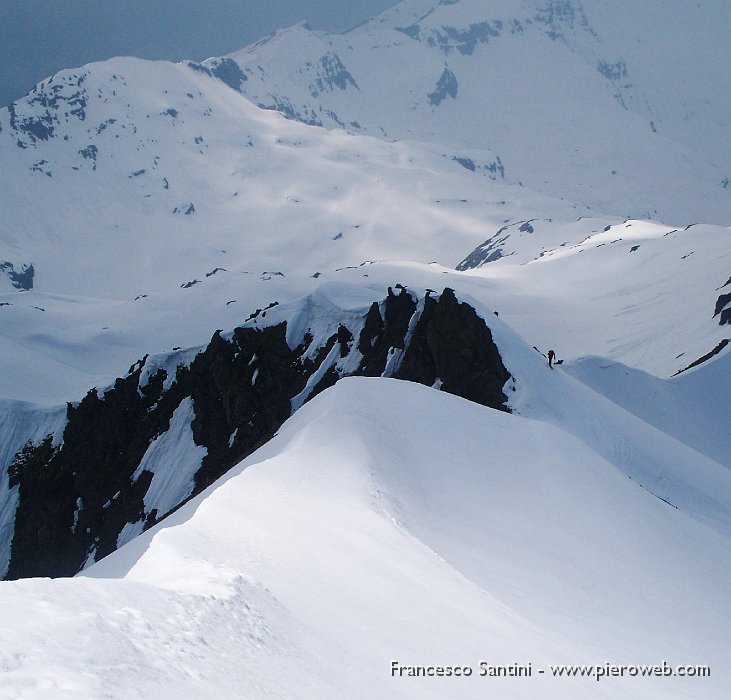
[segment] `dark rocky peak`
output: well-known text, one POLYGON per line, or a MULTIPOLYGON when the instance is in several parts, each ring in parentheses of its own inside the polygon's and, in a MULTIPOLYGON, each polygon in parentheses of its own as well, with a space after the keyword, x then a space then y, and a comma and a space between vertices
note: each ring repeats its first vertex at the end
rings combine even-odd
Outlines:
POLYGON ((9 468, 10 487, 19 493, 7 578, 71 575, 111 552, 207 487, 267 440, 296 409, 345 376, 391 377, 425 384, 499 410, 507 410, 503 388, 510 377, 484 319, 468 304, 460 302, 451 289, 419 296, 402 287, 389 288, 386 297, 359 312, 341 309, 319 295, 286 308, 273 304, 228 334, 216 332, 207 347, 139 360, 106 390, 92 389, 79 404, 68 404, 64 434, 24 446, 9 468))

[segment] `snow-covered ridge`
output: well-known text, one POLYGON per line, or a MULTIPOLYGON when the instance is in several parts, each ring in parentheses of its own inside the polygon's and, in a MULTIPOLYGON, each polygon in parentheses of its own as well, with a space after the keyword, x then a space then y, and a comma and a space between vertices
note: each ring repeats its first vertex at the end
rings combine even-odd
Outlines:
POLYGON ((0 403, 0 573, 8 578, 88 574, 54 581, 34 578, 1 583, 0 688, 13 695, 152 697, 472 698, 489 691, 513 698, 725 698, 728 692, 731 468, 727 397, 731 394, 731 242, 728 225, 729 178, 728 2, 639 4, 630 0, 410 0, 353 31, 335 37, 296 26, 233 55, 196 65, 120 59, 60 73, 0 114, 0 397, 30 399, 0 403), (552 679, 537 672, 551 663, 654 664, 709 664, 711 678, 552 679), (420 679, 389 676, 388 659, 402 663, 533 664, 532 679, 420 679), (545 359, 549 347, 564 361, 551 369, 545 359))
POLYGON ((73 574, 126 543, 214 481, 273 434, 287 418, 309 400, 343 377, 354 375, 393 377, 422 383, 506 411, 505 385, 510 378, 484 320, 472 307, 457 300, 452 290, 418 295, 398 285, 383 300, 369 302, 362 288, 323 285, 319 292, 297 303, 257 310, 245 324, 226 334, 216 333, 208 346, 164 357, 146 357, 132 366, 129 374, 103 389, 92 389, 79 404, 69 404, 63 429, 28 436, 29 444, 14 459, 8 454, 10 480, 0 491, 8 525, 4 547, 12 551, 7 568, 7 577, 73 574))
POLYGON ((496 281, 502 289, 498 303, 508 322, 528 339, 535 338, 542 346, 557 346, 573 358, 598 355, 613 359, 666 378, 681 372, 716 349, 723 350, 730 337, 728 311, 728 274, 731 269, 731 241, 728 228, 699 225, 680 228, 651 221, 626 220, 617 223, 598 219, 569 223, 540 219, 512 222, 501 227, 456 267, 468 275, 496 281))
MULTIPOLYGON (((693 697, 725 699, 729 569, 728 540, 644 491, 586 445, 557 427, 487 409, 426 387, 384 379, 350 378, 322 393, 284 424, 272 441, 171 517, 73 580, 38 579, 0 584, 6 611, 0 647, 14 650, 3 677, 6 690, 41 686, 73 687, 76 696, 92 698, 103 694, 207 698, 215 696, 358 698, 475 698, 489 683, 510 698, 615 698, 623 694, 641 700, 693 697), (711 677, 560 679, 549 677, 549 664, 655 664, 664 658, 670 664, 710 665, 711 677), (389 675, 391 656, 407 666, 440 663, 473 666, 472 678, 400 678, 389 675), (520 679, 479 677, 481 659, 489 665, 532 664, 533 674, 520 679)), ((542 382, 547 386, 561 376, 543 367, 542 382)))
POLYGON ((496 408, 509 407, 521 415, 554 424, 587 444, 650 494, 725 533, 731 528, 731 516, 726 509, 728 444, 715 408, 699 423, 688 419, 686 388, 699 383, 693 372, 658 394, 678 413, 671 422, 651 417, 660 409, 638 410, 601 385, 602 364, 576 381, 556 374, 554 382, 546 382, 544 359, 478 299, 446 289, 441 293, 397 286, 381 301, 369 301, 369 290, 361 285, 323 284, 318 292, 298 302, 259 308, 242 326, 227 334, 216 333, 208 346, 142 360, 112 386, 90 392, 81 403, 68 407, 66 428, 43 440, 41 435, 11 464, 12 482, 7 508, 15 511, 9 577, 72 573, 110 553, 203 489, 270 437, 293 412, 341 378, 354 375, 407 379, 496 408), (40 536, 36 522, 43 516, 49 537, 40 536), (702 423, 701 437, 692 437, 702 423))

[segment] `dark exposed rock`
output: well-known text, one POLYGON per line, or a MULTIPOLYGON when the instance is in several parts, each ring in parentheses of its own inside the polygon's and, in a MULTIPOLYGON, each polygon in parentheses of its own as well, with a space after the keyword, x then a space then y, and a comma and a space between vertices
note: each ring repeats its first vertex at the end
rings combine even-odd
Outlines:
POLYGON ((227 57, 214 60, 211 63, 210 73, 214 76, 236 91, 240 92, 242 83, 247 81, 247 77, 236 62, 232 59, 227 57))
POLYGON ((180 353, 160 362, 144 357, 102 394, 93 389, 78 405, 68 405, 66 426, 55 450, 51 435, 39 445, 28 445, 16 456, 11 469, 11 484, 20 486, 8 578, 69 575, 114 550, 124 527, 132 522, 148 528, 166 515, 144 501, 154 475, 139 468, 151 444, 169 431, 174 412, 187 400, 193 408, 190 430, 194 444, 205 448, 191 493, 181 497, 183 502, 201 491, 271 437, 296 408, 345 376, 385 376, 426 384, 500 410, 508 410, 502 389, 509 377, 485 321, 467 304, 459 302, 451 289, 419 299, 398 285, 382 301, 373 303, 363 318, 340 322, 328 338, 316 341, 308 330, 294 349, 287 342, 287 320, 261 327, 266 309, 226 336, 217 331, 206 348, 183 363, 180 353))
POLYGON ((187 66, 193 70, 207 75, 212 76, 211 70, 205 66, 199 63, 195 62, 187 62, 187 66))
POLYGON ((309 88, 313 98, 324 92, 332 92, 336 88, 344 91, 349 85, 359 91, 359 88, 351 73, 346 69, 341 60, 335 53, 328 51, 319 61, 317 67, 317 73, 313 83, 309 88))
POLYGON ((452 159, 461 165, 465 168, 475 173, 476 167, 475 162, 470 158, 454 156, 452 159))
POLYGON ((20 290, 27 291, 32 290, 35 272, 33 264, 24 264, 17 270, 11 261, 0 262, 0 271, 5 273, 15 288, 20 290))
POLYGON ((417 322, 402 361, 394 377, 433 386, 439 381, 442 390, 472 401, 504 410, 506 399, 502 390, 510 375, 503 364, 488 327, 471 306, 458 302, 452 289, 445 289, 438 300, 428 295, 424 301, 424 309, 417 322))
POLYGON ((185 215, 190 215, 195 213, 195 205, 191 202, 186 205, 182 205, 174 208, 172 213, 175 214, 181 213, 185 215))
POLYGON ((731 308, 724 308, 731 303, 731 293, 726 294, 723 294, 718 297, 715 308, 714 317, 720 314, 719 325, 731 324, 731 308))
POLYGON ((297 121, 313 126, 323 126, 323 123, 312 107, 303 106, 303 111, 298 111, 287 98, 274 95, 269 95, 270 103, 259 103, 258 106, 263 109, 278 111, 290 120, 297 121))
POLYGON ((440 48, 446 55, 456 49, 463 55, 471 55, 478 44, 486 44, 492 39, 500 37, 503 27, 503 21, 497 20, 473 23, 465 28, 460 28, 445 26, 424 32, 418 23, 405 27, 397 27, 396 30, 401 32, 413 39, 419 41, 424 41, 430 46, 440 48))
MULTIPOLYGON (((717 300, 714 311, 714 318, 720 314, 719 325, 724 325, 731 324, 731 293, 720 294, 717 300)), ((730 277, 720 289, 727 287, 731 283, 731 279, 730 277)))
POLYGON ((23 114, 18 113, 19 102, 9 105, 10 128, 17 133, 17 146, 25 148, 40 141, 47 141, 54 137, 57 126, 63 122, 68 124, 70 116, 82 121, 86 119, 87 94, 82 85, 86 79, 86 73, 61 76, 54 76, 59 79, 54 85, 51 80, 35 87, 23 102, 23 114))
POLYGON ((434 34, 441 48, 446 52, 455 47, 462 55, 472 55, 478 43, 487 44, 490 39, 499 37, 503 28, 503 22, 498 20, 471 24, 467 29, 459 29, 451 27, 442 27, 442 31, 435 31, 434 34))
POLYGON ((554 40, 563 39, 565 31, 580 28, 595 34, 588 21, 580 2, 573 0, 543 0, 536 8, 536 13, 533 18, 534 22, 544 25, 547 36, 554 40))
POLYGON ((458 86, 458 82, 453 72, 449 68, 445 67, 436 85, 435 90, 427 95, 430 105, 437 106, 449 96, 453 98, 457 98, 458 86))
POLYGON ((92 161, 92 169, 96 171, 96 163, 98 154, 98 150, 97 145, 91 144, 86 147, 78 151, 79 155, 83 158, 92 161))
POLYGON ((626 80, 628 76, 625 61, 620 61, 611 64, 601 60, 597 66, 598 71, 607 79, 616 82, 622 80, 626 80))
POLYGON ((729 343, 729 339, 724 339, 719 342, 719 344, 710 351, 690 364, 686 367, 676 372, 674 376, 678 375, 705 362, 721 352, 729 343))
POLYGON ((420 38, 421 30, 420 26, 418 24, 414 24, 407 27, 396 27, 395 30, 403 33, 412 39, 417 40, 420 38))
POLYGON ((499 156, 493 161, 485 164, 479 164, 469 157, 463 156, 453 156, 452 160, 458 163, 464 168, 473 172, 482 171, 492 180, 505 179, 505 168, 499 156))
POLYGON ((476 268, 499 259, 504 256, 502 246, 509 239, 508 226, 505 226, 500 229, 494 235, 479 246, 456 266, 456 270, 463 271, 476 268))

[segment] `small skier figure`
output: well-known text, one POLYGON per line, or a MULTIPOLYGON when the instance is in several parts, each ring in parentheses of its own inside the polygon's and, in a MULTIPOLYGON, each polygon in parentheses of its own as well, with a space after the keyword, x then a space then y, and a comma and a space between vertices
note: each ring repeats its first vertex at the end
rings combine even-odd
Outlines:
POLYGON ((548 362, 549 367, 552 368, 555 357, 555 353, 553 350, 549 350, 547 354, 548 362))

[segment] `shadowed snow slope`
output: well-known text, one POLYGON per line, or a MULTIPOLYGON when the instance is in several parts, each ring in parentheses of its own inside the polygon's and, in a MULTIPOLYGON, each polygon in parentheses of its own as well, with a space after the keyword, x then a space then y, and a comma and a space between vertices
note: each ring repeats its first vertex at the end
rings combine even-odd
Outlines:
POLYGON ((728 627, 731 559, 727 538, 647 493, 615 466, 557 427, 487 409, 428 388, 390 379, 345 379, 303 407, 268 444, 171 517, 76 578, 52 581, 37 579, 0 584, 5 620, 1 634, 3 688, 16 696, 35 697, 52 691, 56 697, 143 697, 414 698, 474 698, 489 691, 511 698, 723 698, 730 681, 723 666, 730 639, 728 627), (549 664, 655 664, 665 660, 670 664, 710 664, 712 678, 554 679, 549 664), (392 678, 391 660, 406 664, 460 664, 474 667, 472 678, 392 678), (531 678, 479 678, 479 661, 495 664, 533 663, 531 678))

